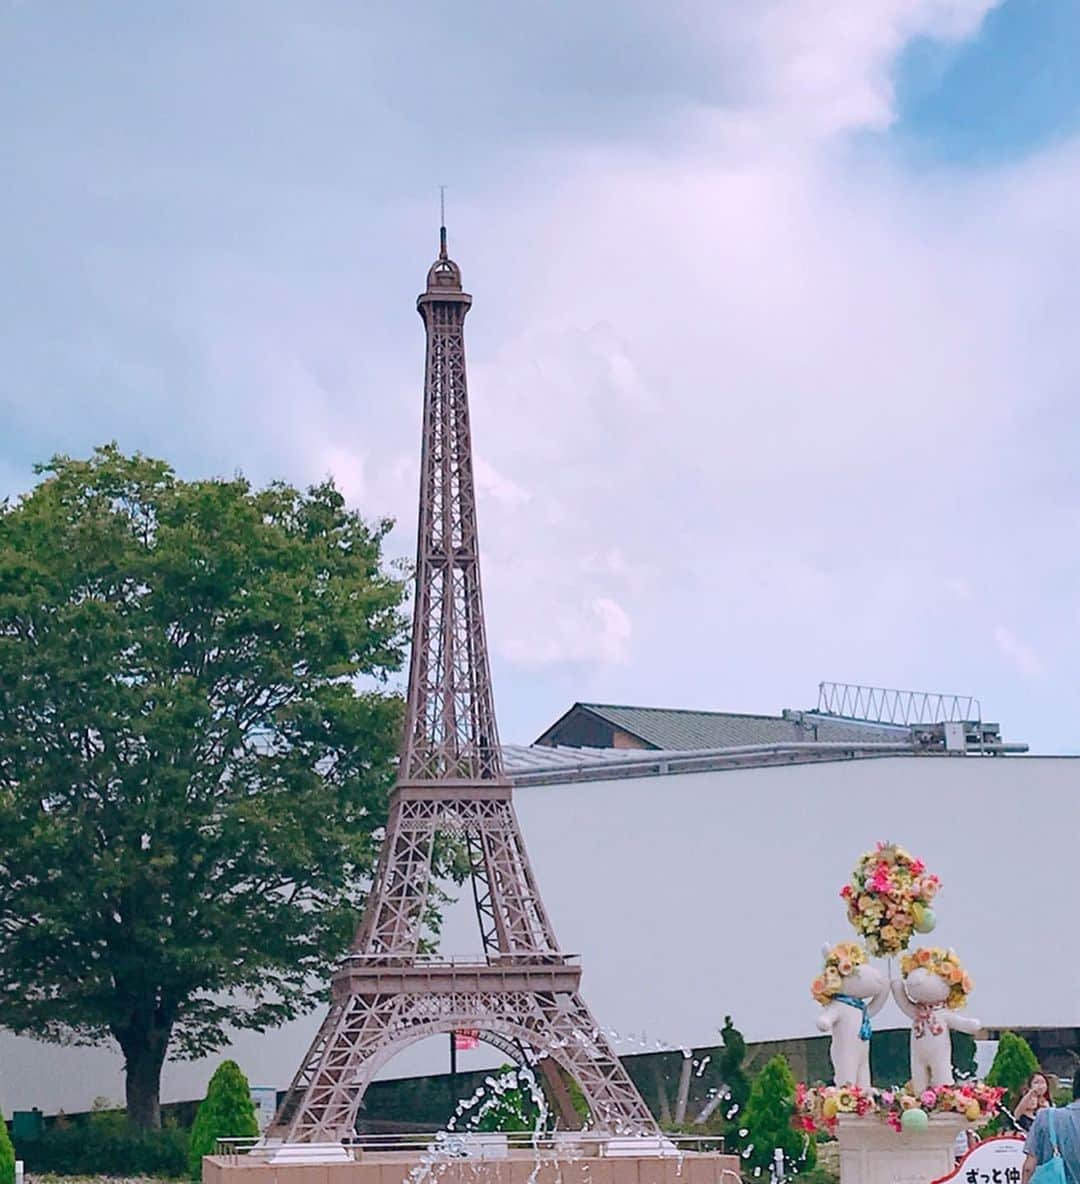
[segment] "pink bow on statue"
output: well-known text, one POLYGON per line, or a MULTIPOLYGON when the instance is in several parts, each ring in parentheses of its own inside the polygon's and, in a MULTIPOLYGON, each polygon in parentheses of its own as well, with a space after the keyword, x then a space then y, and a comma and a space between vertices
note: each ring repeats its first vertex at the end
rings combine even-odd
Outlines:
POLYGON ((935 1036, 942 1034, 946 1029, 934 1013, 940 1009, 942 1005, 933 1005, 919 1003, 916 1008, 916 1014, 913 1020, 913 1033, 916 1039, 920 1038, 927 1034, 935 1036))

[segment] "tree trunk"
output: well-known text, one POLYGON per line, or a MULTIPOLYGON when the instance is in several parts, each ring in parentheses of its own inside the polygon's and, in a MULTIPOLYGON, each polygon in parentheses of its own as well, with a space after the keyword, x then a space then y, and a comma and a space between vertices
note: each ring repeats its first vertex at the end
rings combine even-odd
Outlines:
POLYGON ((115 1033, 125 1056, 125 1076, 126 1110, 129 1123, 140 1129, 157 1129, 161 1126, 160 1103, 160 1079, 170 1032, 151 1031, 115 1033))

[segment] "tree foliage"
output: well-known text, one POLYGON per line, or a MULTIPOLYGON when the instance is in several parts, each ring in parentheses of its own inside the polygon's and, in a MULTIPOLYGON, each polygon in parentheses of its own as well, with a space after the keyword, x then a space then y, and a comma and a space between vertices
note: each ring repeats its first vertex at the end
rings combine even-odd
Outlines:
POLYGON ((531 1132, 537 1128, 541 1120, 541 1113, 532 1091, 539 1088, 534 1077, 531 1084, 523 1079, 521 1070, 513 1066, 505 1064, 497 1073, 487 1078, 487 1090, 481 1101, 475 1119, 470 1124, 477 1130, 483 1132, 531 1132))
POLYGON ((746 1044, 742 1033, 734 1027, 731 1015, 726 1015, 720 1033, 722 1045, 719 1057, 722 1077, 733 1103, 739 1105, 740 1110, 745 1106, 750 1090, 750 1083, 743 1066, 746 1053, 746 1044))
POLYGON ((0 1114, 0 1184, 14 1184, 15 1178, 15 1165, 16 1161, 15 1154, 6 1123, 0 1114))
POLYGON ((247 1079, 234 1060, 225 1060, 218 1066, 209 1083, 206 1096, 198 1108, 191 1131, 189 1147, 189 1174, 193 1180, 201 1179, 202 1157, 213 1154, 218 1139, 255 1137, 260 1133, 247 1079))
POLYGON ((720 1032, 722 1043, 719 1053, 719 1067, 723 1085, 731 1098, 720 1106, 720 1110, 724 1117, 724 1128, 733 1147, 735 1144, 735 1134, 743 1124, 743 1116, 750 1090, 750 1082, 743 1066, 746 1054, 746 1044, 742 1033, 734 1027, 731 1015, 725 1015, 724 1025, 720 1032), (725 1116, 733 1110, 732 1116, 729 1121, 725 1116))
POLYGON ((311 979, 325 975, 350 938, 375 849, 373 831, 383 823, 401 705, 378 686, 403 656, 402 585, 382 568, 381 543, 389 524, 366 525, 328 481, 303 493, 279 482, 257 491, 244 479, 181 481, 165 463, 106 446, 84 461, 60 456, 38 469, 44 480, 18 502, 0 505, 0 1024, 58 1042, 97 1043, 112 1036, 126 1057, 128 1115, 138 1126, 157 1125, 159 1071, 166 1055, 198 1057, 224 1044, 227 1026, 263 1030, 312 1007, 311 979), (368 676, 369 689, 357 692, 356 677, 368 676))
POLYGON ((1012 1107, 1019 1101, 1019 1092, 1029 1077, 1040 1069, 1038 1061, 1028 1042, 1023 1037, 1006 1030, 1001 1035, 993 1062, 986 1078, 987 1084, 1004 1088, 1006 1092, 1006 1104, 1012 1107))
POLYGON ((744 1160, 748 1168, 760 1168, 764 1173, 771 1166, 776 1148, 783 1152, 786 1172, 813 1168, 816 1159, 814 1142, 803 1132, 795 1129, 792 1122, 795 1111, 795 1082, 785 1058, 779 1054, 770 1059, 753 1081, 742 1118, 742 1128, 747 1131, 744 1141, 744 1160))

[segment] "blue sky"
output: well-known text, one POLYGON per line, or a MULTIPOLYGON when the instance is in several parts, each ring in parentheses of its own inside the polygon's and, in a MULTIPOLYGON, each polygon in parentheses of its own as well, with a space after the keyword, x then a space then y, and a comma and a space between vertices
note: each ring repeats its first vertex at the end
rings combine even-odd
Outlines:
POLYGON ((1076 751, 1080 511, 1075 304, 1080 186, 1080 8, 1063 0, 678 0, 674 3, 352 5, 342 2, 119 5, 9 1, 1 6, 5 276, 0 292, 0 495, 28 488, 33 461, 110 439, 172 460, 185 475, 234 472, 309 483, 330 473, 369 516, 396 515, 393 549, 407 555, 414 531, 422 341, 413 303, 436 244, 437 185, 447 186, 451 246, 476 301, 468 325, 486 595, 503 737, 529 741, 576 699, 754 711, 811 705, 821 678, 974 693, 1009 736, 1046 751, 1076 751))

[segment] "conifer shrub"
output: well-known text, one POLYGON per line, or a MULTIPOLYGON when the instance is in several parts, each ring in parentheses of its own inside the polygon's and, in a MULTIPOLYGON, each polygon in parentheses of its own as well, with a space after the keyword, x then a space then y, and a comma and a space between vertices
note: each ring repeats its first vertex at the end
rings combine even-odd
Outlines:
POLYGON ((14 1184, 15 1176, 15 1152, 9 1134, 7 1126, 0 1115, 0 1184, 14 1184))
MULTIPOLYGON (((1004 1031, 1001 1035, 993 1062, 986 1078, 987 1084, 1002 1087, 1007 1091, 1001 1102, 1010 1110, 1014 1108, 1020 1099, 1022 1087, 1031 1074, 1040 1070, 1038 1060, 1026 1039, 1009 1031, 1004 1031)), ((998 1133, 1011 1127, 1004 1115, 998 1115, 984 1129, 984 1133, 998 1133)))
POLYGON ((260 1133, 247 1079, 234 1061, 225 1059, 219 1066, 209 1082, 207 1093, 196 1114, 190 1137, 189 1150, 189 1175, 192 1180, 200 1180, 203 1156, 214 1154, 217 1139, 255 1137, 260 1133))
POLYGON ((1031 1074, 1040 1071, 1039 1063, 1029 1044, 1024 1038, 1006 1030, 1001 1035, 992 1065, 986 1079, 987 1084, 1005 1088, 1006 1092, 1005 1102, 1010 1108, 1018 1103, 1020 1090, 1031 1074))
POLYGON ((816 1160, 816 1148, 812 1137, 805 1132, 796 1129, 792 1123, 795 1110, 795 1082, 785 1058, 777 1054, 764 1067, 753 1081, 742 1118, 742 1128, 748 1132, 743 1139, 744 1170, 760 1169, 763 1175, 769 1171, 776 1148, 783 1153, 786 1174, 805 1171, 814 1167, 816 1160))

